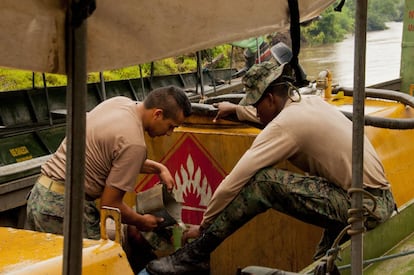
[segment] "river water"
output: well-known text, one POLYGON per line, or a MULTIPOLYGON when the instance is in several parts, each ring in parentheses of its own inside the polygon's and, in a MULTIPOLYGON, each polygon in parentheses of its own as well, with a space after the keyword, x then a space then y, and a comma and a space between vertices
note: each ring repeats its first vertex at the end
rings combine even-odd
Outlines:
MULTIPOLYGON (((368 32, 367 35, 366 61, 366 86, 398 78, 400 74, 401 46, 403 22, 391 22, 387 23, 388 29, 382 31, 368 32)), ((299 61, 306 73, 309 80, 315 80, 320 72, 326 69, 330 70, 333 76, 333 83, 348 87, 353 86, 354 70, 354 36, 350 35, 342 42, 314 47, 301 47, 299 61)))

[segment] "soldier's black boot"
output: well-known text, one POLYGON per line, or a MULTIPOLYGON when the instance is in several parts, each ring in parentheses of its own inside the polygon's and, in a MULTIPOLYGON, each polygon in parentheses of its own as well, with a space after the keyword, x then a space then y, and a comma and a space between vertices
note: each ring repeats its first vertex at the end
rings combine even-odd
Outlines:
MULTIPOLYGON (((244 186, 240 192, 232 201, 214 220, 203 232, 201 236, 169 256, 156 260, 151 261, 146 268, 149 273, 153 275, 163 275, 167 274, 188 275, 208 274, 210 270, 209 262, 210 258, 210 253, 214 251, 219 245, 223 241, 250 220, 258 214, 264 212, 272 206, 272 203, 267 203, 267 198, 260 196, 253 196, 251 195, 260 193, 261 186, 257 185, 268 184, 263 181, 255 182, 255 178, 244 186)), ((274 199, 270 192, 264 186, 263 193, 274 199)))
POLYGON ((210 254, 222 241, 221 239, 208 232, 206 232, 198 238, 172 254, 166 257, 151 261, 146 268, 148 273, 155 275, 161 275, 172 274, 176 275, 205 274, 209 274, 210 270, 210 254))

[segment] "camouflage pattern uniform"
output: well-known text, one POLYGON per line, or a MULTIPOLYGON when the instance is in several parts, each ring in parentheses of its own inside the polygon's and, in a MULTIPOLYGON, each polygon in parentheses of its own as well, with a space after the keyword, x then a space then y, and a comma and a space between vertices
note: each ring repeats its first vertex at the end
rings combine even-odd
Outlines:
MULTIPOLYGON (((64 194, 60 194, 52 191, 40 184, 36 183, 31 192, 28 199, 28 213, 25 228, 31 230, 46 232, 57 234, 63 234, 64 200, 64 194)), ((84 200, 84 216, 83 237, 91 239, 100 239, 100 213, 96 206, 95 201, 90 201, 84 200)))
MULTIPOLYGON (((320 247, 324 252, 333 242, 342 229, 347 226, 348 210, 351 206, 351 199, 347 192, 341 188, 321 177, 313 176, 306 176, 272 167, 259 170, 253 178, 249 181, 235 198, 214 221, 206 230, 223 239, 227 237, 255 216, 271 208, 310 224, 325 228, 325 232, 320 247)), ((367 218, 365 225, 367 229, 372 229, 387 219, 393 211, 395 206, 392 194, 389 190, 379 190, 373 194, 377 202, 375 213, 379 220, 371 216, 367 218)), ((364 203, 370 210, 374 207, 371 199, 364 199, 364 203)))

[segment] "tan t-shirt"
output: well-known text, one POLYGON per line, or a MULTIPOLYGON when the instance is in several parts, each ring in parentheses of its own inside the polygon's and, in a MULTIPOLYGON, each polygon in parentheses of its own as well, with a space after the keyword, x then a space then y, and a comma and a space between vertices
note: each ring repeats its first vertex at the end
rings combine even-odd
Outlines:
MULTIPOLYGON (((125 191, 133 191, 136 182, 136 178, 140 171, 146 158, 147 153, 142 122, 137 112, 137 104, 141 104, 125 97, 118 96, 107 100, 98 105, 91 111, 87 114, 86 139, 85 178, 85 191, 88 196, 95 199, 100 197, 106 184, 110 185, 125 191)), ((66 156, 66 137, 57 150, 47 162, 41 168, 42 173, 55 180, 61 181, 65 182, 66 156)))
MULTIPOLYGON (((283 160, 287 160, 308 174, 323 177, 347 191, 352 185, 352 122, 334 107, 317 96, 303 96, 300 102, 288 102, 281 113, 268 124, 256 138, 251 146, 241 158, 230 173, 217 188, 204 214, 203 224, 209 224, 217 214, 221 212, 230 201, 239 193, 241 189, 256 172, 262 168, 275 165, 283 160)), ((364 146, 364 167, 363 180, 365 186, 386 189, 390 188, 385 176, 383 167, 376 152, 367 137, 365 137, 364 146)))

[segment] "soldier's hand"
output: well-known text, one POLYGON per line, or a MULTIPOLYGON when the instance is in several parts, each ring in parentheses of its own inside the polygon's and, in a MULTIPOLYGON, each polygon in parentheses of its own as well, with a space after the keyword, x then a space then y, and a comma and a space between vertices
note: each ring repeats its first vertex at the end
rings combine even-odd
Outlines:
POLYGON ((168 191, 170 192, 173 190, 175 183, 174 179, 169 170, 166 166, 163 165, 160 173, 159 176, 161 180, 166 186, 168 191))
POLYGON ((216 122, 219 118, 228 116, 229 115, 234 114, 236 111, 236 107, 237 105, 230 102, 225 101, 225 102, 214 103, 213 106, 214 107, 218 108, 218 111, 216 116, 213 120, 213 122, 216 122))
POLYGON ((150 214, 145 214, 143 215, 142 216, 142 221, 140 225, 137 225, 137 226, 140 230, 145 232, 147 231, 151 231, 158 227, 159 223, 163 222, 164 220, 164 218, 155 216, 150 214))
POLYGON ((199 237, 201 233, 199 229, 200 229, 200 226, 198 225, 191 225, 183 232, 182 239, 182 245, 186 244, 189 240, 190 239, 194 239, 199 237))

